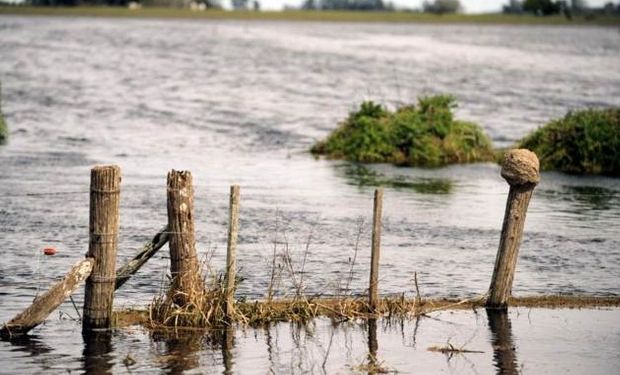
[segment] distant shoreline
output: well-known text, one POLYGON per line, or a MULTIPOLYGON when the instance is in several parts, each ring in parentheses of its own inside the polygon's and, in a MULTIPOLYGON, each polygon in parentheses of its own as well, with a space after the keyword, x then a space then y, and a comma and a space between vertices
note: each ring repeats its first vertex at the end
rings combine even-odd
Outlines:
POLYGON ((574 25, 597 26, 620 26, 620 17, 614 16, 599 16, 588 20, 582 17, 576 17, 571 21, 562 16, 539 17, 528 15, 483 14, 469 15, 461 14, 441 15, 407 12, 370 12, 348 11, 308 11, 298 10, 276 11, 231 11, 219 10, 193 11, 189 9, 165 8, 145 8, 134 10, 122 7, 42 7, 20 6, 0 6, 0 15, 50 16, 119 18, 154 19, 224 20, 265 21, 355 22, 386 23, 456 24, 525 25, 560 25, 565 26, 574 25))

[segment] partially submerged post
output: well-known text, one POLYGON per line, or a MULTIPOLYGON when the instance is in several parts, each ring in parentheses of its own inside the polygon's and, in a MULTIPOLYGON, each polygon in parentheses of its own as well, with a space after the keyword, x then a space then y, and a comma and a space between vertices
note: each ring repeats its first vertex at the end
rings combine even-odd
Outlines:
POLYGON ((192 182, 192 174, 188 171, 177 171, 173 170, 168 173, 167 180, 167 202, 169 237, 169 246, 170 252, 172 284, 171 289, 171 296, 176 305, 183 306, 188 302, 192 300, 196 293, 201 293, 203 288, 200 276, 195 244, 195 232, 193 214, 194 196, 192 182))
POLYGON ((0 337, 7 339, 26 334, 30 330, 43 322, 66 298, 70 296, 73 292, 91 273, 95 261, 91 258, 87 258, 76 263, 63 279, 50 288, 47 292, 35 299, 32 305, 5 324, 0 329, 0 337))
POLYGON ((113 301, 113 296, 115 288, 115 275, 119 218, 121 172, 119 166, 96 166, 91 171, 90 206, 89 233, 89 246, 88 257, 94 258, 93 272, 86 282, 83 321, 83 330, 111 328, 111 324, 113 301))
POLYGON ((539 172, 539 160, 533 152, 525 149, 516 149, 506 152, 502 166, 501 175, 508 183, 510 187, 501 234, 501 237, 488 297, 486 304, 487 308, 494 308, 505 309, 512 290, 512 285, 519 249, 521 243, 526 213, 533 191, 540 179, 539 172))
POLYGON ((233 313, 234 303, 234 296, 236 272, 236 250, 239 225, 239 211, 240 189, 239 185, 233 185, 230 189, 229 218, 228 239, 226 265, 226 314, 227 318, 231 317, 233 313))
POLYGON ((380 248, 381 226, 383 192, 383 188, 375 189, 374 197, 373 220, 371 254, 371 262, 369 286, 369 306, 372 312, 376 310, 378 303, 378 276, 379 268, 380 248))

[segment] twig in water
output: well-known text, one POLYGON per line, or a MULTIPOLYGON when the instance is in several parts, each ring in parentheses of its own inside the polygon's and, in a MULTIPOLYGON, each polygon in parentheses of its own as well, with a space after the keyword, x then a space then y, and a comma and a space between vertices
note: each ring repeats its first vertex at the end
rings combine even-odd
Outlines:
POLYGON ((79 321, 83 320, 82 319, 82 318, 79 311, 73 298, 71 294, 70 296, 69 296, 73 306, 77 314, 79 321))

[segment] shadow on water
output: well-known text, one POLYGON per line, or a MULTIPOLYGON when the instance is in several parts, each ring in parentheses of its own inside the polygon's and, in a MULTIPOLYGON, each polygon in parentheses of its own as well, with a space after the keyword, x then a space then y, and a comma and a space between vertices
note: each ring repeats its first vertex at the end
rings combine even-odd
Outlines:
POLYGON ((493 350, 493 354, 494 364, 497 370, 497 374, 508 375, 515 375, 520 373, 517 362, 516 348, 513 341, 511 323, 506 310, 498 310, 486 309, 489 326, 491 333, 491 342, 493 350))
POLYGON ((113 361, 114 357, 114 347, 112 344, 112 333, 109 331, 93 331, 82 335, 84 343, 83 356, 83 369, 85 373, 92 374, 112 374, 113 361))
POLYGON ((339 165, 338 167, 342 172, 349 185, 361 187, 376 187, 380 186, 389 187, 398 190, 412 190, 421 194, 450 194, 453 189, 453 184, 451 180, 442 178, 419 178, 413 179, 403 176, 390 177, 359 164, 351 163, 339 165))

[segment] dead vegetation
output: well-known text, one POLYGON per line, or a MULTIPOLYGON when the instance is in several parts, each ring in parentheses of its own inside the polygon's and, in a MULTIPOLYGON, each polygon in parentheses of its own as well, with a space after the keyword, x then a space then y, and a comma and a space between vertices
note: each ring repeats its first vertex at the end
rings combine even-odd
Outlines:
MULTIPOLYGON (((116 324, 120 327, 138 324, 154 329, 167 327, 174 328, 192 327, 213 328, 224 326, 234 322, 255 327, 280 322, 298 322, 303 323, 317 317, 325 317, 338 321, 349 321, 381 317, 389 319, 410 319, 439 311, 484 308, 484 300, 479 297, 461 300, 445 298, 423 299, 418 304, 415 298, 393 297, 385 297, 380 299, 377 312, 371 314, 366 297, 331 298, 307 298, 252 301, 236 301, 235 306, 235 315, 228 321, 224 315, 224 297, 221 292, 212 292, 204 295, 202 299, 182 309, 176 307, 156 299, 150 310, 129 310, 116 311, 116 324)), ((508 301, 510 307, 542 308, 593 308, 620 307, 620 296, 606 297, 576 296, 534 296, 512 298, 508 301)))
MULTIPOLYGON (((353 253, 349 258, 348 267, 334 283, 336 294, 332 297, 307 294, 304 277, 313 238, 317 230, 317 222, 311 223, 310 229, 298 249, 293 249, 287 233, 288 224, 276 213, 275 228, 271 252, 272 256, 269 260, 270 274, 265 298, 261 300, 248 300, 244 298, 234 301, 231 312, 227 315, 226 310, 227 297, 223 272, 215 270, 211 267, 212 250, 207 252, 199 266, 202 276, 185 296, 173 295, 174 280, 163 275, 161 289, 147 310, 126 310, 116 312, 115 322, 119 327, 138 324, 155 331, 178 330, 222 329, 237 324, 244 326, 258 327, 280 322, 306 323, 317 317, 326 317, 335 322, 354 321, 380 318, 406 320, 445 310, 471 309, 484 308, 488 293, 464 299, 446 298, 422 298, 419 290, 417 273, 413 275, 415 297, 407 297, 403 294, 383 297, 379 299, 376 310, 371 309, 367 294, 354 295, 351 286, 365 225, 362 219, 358 221, 351 245, 353 253)), ((620 296, 601 297, 560 295, 552 296, 512 297, 507 304, 512 307, 547 308, 595 308, 620 306, 620 296)), ((234 286, 235 291, 241 278, 237 277, 234 286)), ((454 346, 441 349, 454 351, 454 346)))

